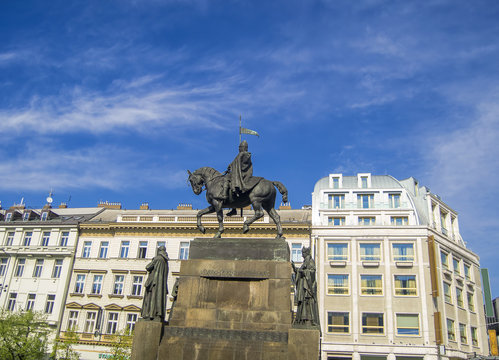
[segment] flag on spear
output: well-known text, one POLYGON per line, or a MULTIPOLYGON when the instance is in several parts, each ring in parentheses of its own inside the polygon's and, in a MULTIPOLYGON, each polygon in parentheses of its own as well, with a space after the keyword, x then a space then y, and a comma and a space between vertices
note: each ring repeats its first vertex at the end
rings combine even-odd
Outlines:
POLYGON ((242 127, 240 127, 240 134, 244 134, 255 135, 259 137, 259 135, 256 131, 242 127))

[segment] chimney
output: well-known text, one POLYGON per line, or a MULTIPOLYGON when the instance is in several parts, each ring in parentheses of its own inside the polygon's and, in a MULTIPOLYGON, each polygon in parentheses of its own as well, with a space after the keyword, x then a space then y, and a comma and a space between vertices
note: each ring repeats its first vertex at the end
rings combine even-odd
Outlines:
POLYGON ((149 210, 149 204, 146 202, 142 203, 140 206, 140 210, 149 210))
POLYGON ((279 205, 279 210, 291 210, 291 207, 290 202, 286 202, 288 203, 281 203, 280 207, 279 205))
POLYGON ((67 204, 68 203, 62 202, 61 203, 58 207, 58 208, 63 209, 68 207, 67 204))
POLYGON ((112 209, 121 209, 121 203, 119 202, 112 202, 104 201, 106 202, 100 201, 98 205, 97 206, 101 208, 112 209))
POLYGON ((192 210, 192 204, 187 204, 179 203, 177 207, 177 210, 192 210))

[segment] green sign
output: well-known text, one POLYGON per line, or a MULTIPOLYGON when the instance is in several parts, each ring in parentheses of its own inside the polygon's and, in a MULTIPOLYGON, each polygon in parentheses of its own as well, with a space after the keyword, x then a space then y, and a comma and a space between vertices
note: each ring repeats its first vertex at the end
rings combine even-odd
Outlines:
POLYGON ((494 317, 494 313, 492 304, 491 295, 489 276, 488 270, 482 267, 481 272, 482 278, 483 292, 485 304, 485 311, 486 317, 494 317))

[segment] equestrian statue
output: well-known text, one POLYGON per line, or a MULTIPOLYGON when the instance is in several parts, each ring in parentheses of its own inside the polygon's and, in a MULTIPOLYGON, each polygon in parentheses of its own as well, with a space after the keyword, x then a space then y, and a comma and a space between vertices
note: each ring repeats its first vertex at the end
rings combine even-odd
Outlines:
POLYGON ((206 197, 210 206, 199 211, 197 215, 197 227, 204 234, 205 230, 200 219, 203 215, 216 212, 219 226, 214 238, 220 238, 224 231, 223 222, 223 208, 232 208, 227 216, 236 215, 236 208, 243 208, 251 204, 255 215, 243 223, 243 233, 247 233, 251 224, 263 216, 265 210, 276 224, 277 230, 276 239, 284 239, 280 218, 275 208, 276 188, 281 192, 283 203, 288 201, 288 195, 286 187, 278 181, 270 181, 261 177, 252 177, 253 169, 251 155, 248 151, 248 144, 244 139, 239 146, 239 153, 223 174, 210 167, 203 167, 192 172, 188 171, 190 185, 197 196, 206 188, 206 197))

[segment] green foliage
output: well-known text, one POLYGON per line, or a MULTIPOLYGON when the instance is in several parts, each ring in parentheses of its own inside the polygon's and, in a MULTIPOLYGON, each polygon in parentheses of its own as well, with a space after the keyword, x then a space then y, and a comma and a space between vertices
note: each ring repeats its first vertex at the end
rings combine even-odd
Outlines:
POLYGON ((52 359, 79 360, 81 355, 73 349, 73 345, 77 343, 79 339, 78 335, 73 330, 69 330, 65 332, 64 340, 59 338, 55 341, 52 354, 52 359))
POLYGON ((131 354, 133 337, 133 333, 129 335, 129 330, 127 329, 116 333, 110 345, 111 349, 111 355, 110 359, 117 360, 128 360, 131 358, 131 354))
POLYGON ((52 331, 46 321, 46 317, 40 313, 31 311, 23 312, 12 312, 2 309, 0 312, 0 359, 7 360, 37 360, 46 357, 48 343, 47 338, 51 331, 52 331))

